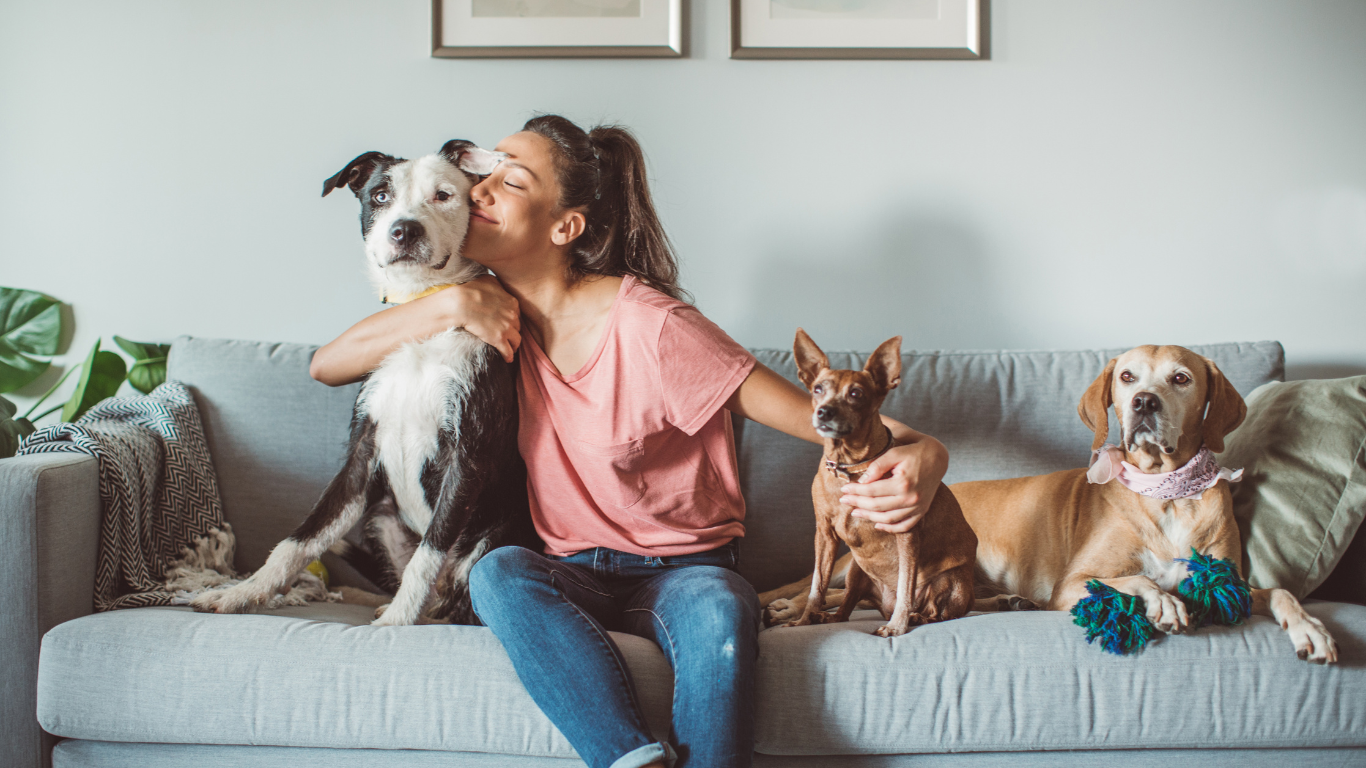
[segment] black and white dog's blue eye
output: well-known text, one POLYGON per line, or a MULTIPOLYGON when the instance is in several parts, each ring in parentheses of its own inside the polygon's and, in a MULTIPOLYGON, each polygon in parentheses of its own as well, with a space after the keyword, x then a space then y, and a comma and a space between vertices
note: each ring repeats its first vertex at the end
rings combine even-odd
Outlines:
POLYGON ((384 191, 377 191, 372 196, 373 201, 381 204, 386 203, 391 199, 388 193, 384 191))

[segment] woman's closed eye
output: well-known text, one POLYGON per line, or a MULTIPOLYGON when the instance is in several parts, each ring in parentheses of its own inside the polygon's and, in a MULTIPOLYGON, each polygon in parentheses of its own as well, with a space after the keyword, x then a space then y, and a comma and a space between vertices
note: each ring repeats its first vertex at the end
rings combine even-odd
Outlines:
POLYGON ((504 181, 504 184, 515 189, 524 189, 522 187, 513 183, 509 181, 504 181))

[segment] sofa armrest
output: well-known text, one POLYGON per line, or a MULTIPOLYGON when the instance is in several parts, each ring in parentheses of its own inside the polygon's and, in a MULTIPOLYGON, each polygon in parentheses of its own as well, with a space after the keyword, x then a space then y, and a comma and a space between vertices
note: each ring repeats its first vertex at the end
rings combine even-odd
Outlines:
POLYGON ((52 626, 93 612, 93 595, 101 515, 98 462, 90 456, 54 453, 0 459, 0 650, 5 663, 0 663, 0 765, 33 768, 49 765, 52 737, 43 733, 36 719, 37 672, 41 638, 52 626))

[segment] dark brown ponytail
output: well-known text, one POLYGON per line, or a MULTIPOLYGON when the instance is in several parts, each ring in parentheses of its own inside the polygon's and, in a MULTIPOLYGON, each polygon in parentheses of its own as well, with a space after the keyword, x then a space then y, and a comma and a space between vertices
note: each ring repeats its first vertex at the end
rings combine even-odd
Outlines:
POLYGON ((648 187, 644 155, 634 136, 621 126, 599 126, 586 133, 574 123, 558 115, 542 115, 529 120, 522 129, 545 137, 555 147, 557 179, 561 187, 560 206, 585 209, 586 231, 570 245, 570 268, 575 276, 598 275, 621 276, 632 275, 645 284, 677 299, 689 301, 691 297, 679 287, 677 259, 653 206, 648 187))

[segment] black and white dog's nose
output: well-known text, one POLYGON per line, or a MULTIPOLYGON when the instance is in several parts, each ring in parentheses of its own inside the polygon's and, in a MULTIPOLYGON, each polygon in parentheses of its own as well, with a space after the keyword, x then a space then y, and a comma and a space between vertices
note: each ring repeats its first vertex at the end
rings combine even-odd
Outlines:
POLYGON ((411 219, 405 219, 394 222, 389 231, 389 238, 392 243, 399 246, 411 244, 421 239, 425 232, 421 223, 411 219))
POLYGON ((1132 407, 1134 411, 1139 414, 1152 414, 1161 411, 1161 403, 1158 397, 1151 393, 1144 392, 1136 395, 1132 401, 1132 407))

